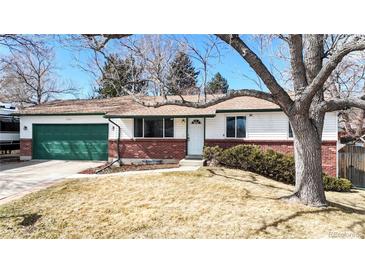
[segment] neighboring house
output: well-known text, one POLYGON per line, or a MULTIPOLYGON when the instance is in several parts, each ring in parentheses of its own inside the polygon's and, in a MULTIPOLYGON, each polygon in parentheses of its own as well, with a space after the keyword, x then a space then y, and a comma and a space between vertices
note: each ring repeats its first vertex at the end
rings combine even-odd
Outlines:
MULTIPOLYGON (((141 106, 128 96, 108 99, 58 101, 24 109, 20 114, 21 160, 36 159, 73 159, 110 160, 118 158, 118 151, 117 147, 119 142, 119 155, 123 163, 137 162, 146 159, 161 159, 167 162, 176 162, 188 156, 202 155, 204 146, 215 146, 229 147, 239 144, 256 144, 265 149, 270 148, 283 153, 293 153, 293 139, 288 119, 278 106, 272 103, 259 99, 247 97, 239 97, 225 101, 210 107, 197 109, 188 107, 169 105, 157 108, 141 106)), ((327 113, 323 133, 323 166, 326 173, 336 175, 338 125, 336 113, 327 113)), ((196 100, 197 96, 184 96, 185 100, 196 100)), ((146 100, 160 100, 156 97, 146 97, 146 100)))
POLYGON ((13 150, 19 150, 19 119, 13 115, 16 111, 15 105, 11 103, 6 103, 0 102, 0 148, 1 152, 10 152, 13 150))

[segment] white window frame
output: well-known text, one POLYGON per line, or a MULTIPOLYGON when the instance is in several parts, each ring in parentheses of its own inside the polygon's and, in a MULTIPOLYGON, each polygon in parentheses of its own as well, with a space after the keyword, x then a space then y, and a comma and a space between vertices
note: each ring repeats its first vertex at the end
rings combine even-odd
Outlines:
POLYGON ((225 134, 225 139, 247 139, 248 134, 247 129, 247 115, 225 115, 225 128, 224 126, 225 134), (245 117, 245 137, 237 137, 237 117, 245 117), (233 137, 228 137, 227 134, 227 118, 231 118, 229 117, 234 117, 235 119, 235 136, 233 137))
MULTIPOLYGON (((145 117, 139 118, 142 119, 142 137, 135 137, 135 119, 139 119, 137 118, 133 118, 133 138, 136 139, 174 139, 176 135, 176 131, 175 118, 166 116, 168 117, 161 117, 161 118, 163 121, 163 126, 162 124, 163 130, 163 136, 161 137, 145 137, 144 134, 144 125, 145 117), (173 119, 173 137, 165 137, 165 119, 170 119, 168 118, 173 119)), ((148 118, 147 116, 146 118, 148 118)))

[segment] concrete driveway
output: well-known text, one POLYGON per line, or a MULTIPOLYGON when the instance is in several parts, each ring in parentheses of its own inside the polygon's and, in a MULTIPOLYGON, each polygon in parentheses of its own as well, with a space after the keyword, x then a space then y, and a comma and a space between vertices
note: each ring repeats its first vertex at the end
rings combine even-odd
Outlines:
POLYGON ((53 160, 49 161, 36 161, 0 163, 0 203, 2 203, 16 197, 24 195, 26 193, 43 188, 55 182, 56 181, 67 177, 76 174, 81 171, 90 168, 94 168, 103 164, 103 162, 85 161, 70 161, 53 160))

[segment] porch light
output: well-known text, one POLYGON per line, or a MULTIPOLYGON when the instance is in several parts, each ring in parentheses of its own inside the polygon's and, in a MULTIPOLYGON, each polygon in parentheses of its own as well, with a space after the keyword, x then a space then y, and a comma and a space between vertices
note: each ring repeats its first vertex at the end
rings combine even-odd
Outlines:
POLYGON ((24 130, 26 131, 28 128, 27 126, 24 126, 23 129, 24 130))

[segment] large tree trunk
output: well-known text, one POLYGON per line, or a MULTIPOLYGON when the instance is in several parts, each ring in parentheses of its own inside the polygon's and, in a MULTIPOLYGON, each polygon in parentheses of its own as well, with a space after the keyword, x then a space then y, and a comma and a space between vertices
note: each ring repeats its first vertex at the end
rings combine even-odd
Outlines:
POLYGON ((327 205, 324 190, 322 174, 321 140, 321 134, 322 130, 317 128, 309 118, 296 117, 291 123, 294 133, 294 150, 296 174, 294 194, 288 198, 289 200, 299 201, 299 202, 307 205, 319 207, 327 205))

